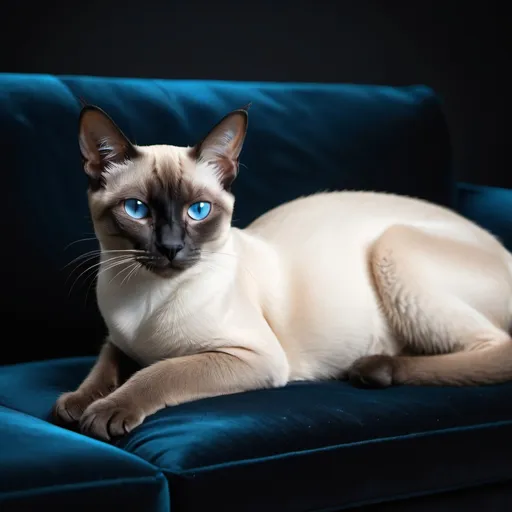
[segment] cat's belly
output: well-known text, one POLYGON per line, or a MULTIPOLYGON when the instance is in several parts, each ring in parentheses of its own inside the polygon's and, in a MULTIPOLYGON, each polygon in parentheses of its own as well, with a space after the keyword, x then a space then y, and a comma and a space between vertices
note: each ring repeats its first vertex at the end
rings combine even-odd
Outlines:
POLYGON ((346 257, 335 260, 327 256, 317 258, 318 267, 304 266, 302 273, 294 272, 290 277, 295 283, 292 289, 297 290, 302 289, 302 293, 295 292, 288 297, 290 307, 283 316, 276 309, 275 326, 276 334, 287 353, 291 370, 291 379, 311 379, 343 376, 344 372, 359 358, 366 355, 379 354, 396 355, 402 348, 402 344, 395 338, 379 305, 379 300, 370 280, 365 265, 361 263, 365 255, 361 254, 361 260, 349 262, 346 257), (330 272, 318 272, 318 268, 326 269, 330 267, 330 272))

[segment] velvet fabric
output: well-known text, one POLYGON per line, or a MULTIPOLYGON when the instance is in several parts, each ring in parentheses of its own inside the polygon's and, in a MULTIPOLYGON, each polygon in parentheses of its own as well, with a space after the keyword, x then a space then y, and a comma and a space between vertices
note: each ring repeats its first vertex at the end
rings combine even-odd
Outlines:
POLYGON ((507 248, 512 252, 512 189, 494 187, 480 186, 468 183, 458 183, 456 199, 456 209, 463 215, 486 229, 498 237, 507 248))
MULTIPOLYGON (((512 418, 508 405, 512 396, 512 384, 472 388, 395 387, 383 390, 360 390, 341 382, 291 384, 281 389, 258 391, 197 401, 160 411, 127 436, 114 443, 114 447, 84 438, 81 443, 78 434, 62 431, 63 438, 58 451, 48 458, 66 472, 67 457, 74 457, 86 471, 117 469, 123 474, 129 471, 127 451, 159 469, 168 478, 172 510, 204 510, 208 504, 220 505, 223 511, 266 511, 286 512, 333 510, 445 493, 450 497, 453 491, 506 482, 512 487, 512 450, 510 442, 512 418)), ((77 387, 94 361, 91 357, 4 366, 0 371, 0 401, 6 408, 19 410, 17 427, 28 429, 35 423, 58 439, 58 428, 44 423, 59 392, 77 387)), ((19 449, 30 462, 37 452, 32 446, 24 447, 23 436, 17 445, 7 446, 13 460, 25 465, 19 449)), ((19 477, 16 473, 9 477, 16 483, 19 477)), ((501 498, 511 500, 510 493, 504 493, 501 498)))
POLYGON ((0 141, 2 148, 3 188, 9 192, 2 197, 4 211, 16 213, 3 226, 4 240, 16 240, 16 266, 5 262, 0 317, 5 330, 17 329, 22 314, 37 324, 38 338, 27 353, 22 343, 14 346, 9 354, 0 353, 0 364, 34 359, 92 354, 97 352, 104 333, 103 323, 97 311, 93 289, 93 272, 86 272, 87 265, 70 264, 74 257, 96 248, 86 201, 86 180, 81 163, 77 137, 80 98, 103 108, 132 140, 141 145, 163 143, 178 145, 194 145, 227 113, 251 102, 249 130, 241 157, 241 170, 234 186, 236 196, 235 225, 242 227, 270 208, 301 195, 327 189, 374 189, 419 196, 444 204, 451 204, 453 196, 449 140, 439 100, 429 88, 423 86, 397 87, 344 85, 249 83, 202 81, 179 81, 0 74, 0 141))
POLYGON ((512 191, 455 182, 451 173, 450 144, 440 102, 431 89, 422 86, 394 87, 342 85, 247 83, 0 74, 0 140, 2 151, 4 212, 11 213, 3 227, 4 238, 14 245, 14 254, 3 253, 1 321, 9 341, 0 355, 0 508, 0 510, 97 510, 192 511, 219 508, 225 511, 325 512, 330 511, 490 510, 499 512, 512 509, 511 384, 473 388, 397 387, 379 391, 357 390, 342 382, 292 384, 281 389, 258 391, 198 401, 160 411, 127 436, 109 445, 50 424, 48 414, 59 393, 77 388, 92 364, 104 332, 87 273, 75 282, 83 267, 66 266, 75 256, 96 248, 87 209, 85 177, 81 167, 77 141, 78 96, 105 109, 136 144, 192 145, 227 112, 251 102, 249 132, 241 160, 242 168, 234 189, 237 196, 236 225, 242 227, 269 208, 300 195, 327 189, 371 189, 413 195, 455 208, 499 236, 512 250, 512 191))
MULTIPOLYGON (((108 445, 59 428, 46 421, 13 409, 0 406, 0 511, 11 512, 50 510, 56 511, 75 510, 98 510, 97 505, 101 505, 101 510, 121 510, 143 512, 151 511, 169 512, 169 499, 167 481, 159 469, 130 454, 108 445)), ((37 400, 36 394, 30 399, 37 400)), ((7 382, 9 388, 13 383, 7 382)))

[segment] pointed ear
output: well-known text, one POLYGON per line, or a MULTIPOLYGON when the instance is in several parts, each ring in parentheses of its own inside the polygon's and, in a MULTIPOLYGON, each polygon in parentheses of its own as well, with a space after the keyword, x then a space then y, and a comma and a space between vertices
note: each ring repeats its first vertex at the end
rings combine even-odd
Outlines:
POLYGON ((82 108, 79 120, 79 143, 84 165, 84 169, 87 175, 93 180, 98 181, 107 166, 111 163, 118 163, 132 159, 137 155, 137 150, 107 114, 98 107, 91 105, 87 105, 82 108))
POLYGON ((197 161, 205 161, 214 165, 223 186, 226 190, 230 190, 230 187, 238 172, 239 158, 246 135, 248 123, 248 111, 250 104, 245 107, 234 111, 225 116, 221 121, 217 123, 204 139, 193 148, 197 161))

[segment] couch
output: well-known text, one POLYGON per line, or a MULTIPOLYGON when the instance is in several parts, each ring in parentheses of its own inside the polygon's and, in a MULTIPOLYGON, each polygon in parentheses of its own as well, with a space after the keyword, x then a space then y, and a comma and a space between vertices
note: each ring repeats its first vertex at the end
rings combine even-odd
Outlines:
POLYGON ((94 298, 94 276, 76 262, 68 264, 76 257, 96 248, 86 201, 86 179, 81 167, 77 138, 80 98, 104 108, 136 144, 193 145, 223 114, 251 102, 248 137, 241 157, 242 169, 233 189, 237 198, 234 224, 242 227, 269 208, 300 195, 327 189, 372 189, 418 196, 455 209, 496 234, 512 250, 512 191, 456 181, 453 171, 452 150, 442 103, 431 88, 419 85, 400 87, 340 84, 255 83, 15 74, 0 74, 0 126, 3 220, 2 304, 0 312, 4 334, 0 354, 0 511, 121 510, 151 512, 214 510, 229 512, 425 511, 512 510, 512 384, 469 388, 394 387, 382 390, 358 390, 344 382, 294 383, 280 389, 250 392, 196 401, 160 411, 127 436, 108 444, 52 424, 49 412, 59 393, 76 388, 88 371, 102 342, 104 327, 94 298))

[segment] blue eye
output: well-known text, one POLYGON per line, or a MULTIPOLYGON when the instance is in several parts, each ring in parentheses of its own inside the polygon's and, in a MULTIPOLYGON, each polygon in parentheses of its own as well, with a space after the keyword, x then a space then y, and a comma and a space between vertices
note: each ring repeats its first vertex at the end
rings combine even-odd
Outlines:
POLYGON ((188 215, 194 220, 199 221, 205 219, 209 214, 211 210, 211 203, 207 202, 196 202, 189 207, 188 211, 188 215))
POLYGON ((124 203, 124 207, 127 214, 131 217, 135 219, 141 219, 147 217, 149 214, 149 208, 142 202, 136 199, 127 199, 124 203))

